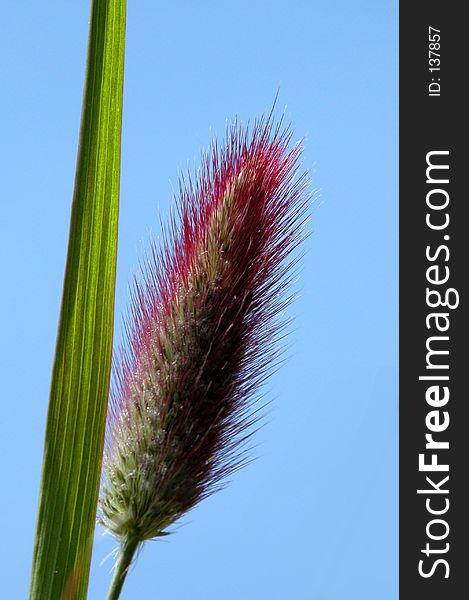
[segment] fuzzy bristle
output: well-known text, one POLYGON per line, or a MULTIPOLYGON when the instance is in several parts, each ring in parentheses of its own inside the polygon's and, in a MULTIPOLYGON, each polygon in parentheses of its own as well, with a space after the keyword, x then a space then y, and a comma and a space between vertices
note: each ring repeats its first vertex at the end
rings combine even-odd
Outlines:
POLYGON ((255 123, 252 133, 235 124, 229 131, 224 146, 212 145, 194 182, 181 180, 178 202, 178 219, 173 218, 166 232, 162 250, 152 247, 141 275, 134 284, 125 341, 115 361, 104 460, 104 474, 100 506, 100 522, 117 537, 145 540, 166 534, 168 527, 198 502, 221 485, 223 478, 244 463, 243 449, 257 419, 254 401, 258 390, 274 363, 282 324, 280 315, 288 302, 286 293, 295 260, 290 254, 303 237, 303 226, 309 200, 306 175, 299 175, 300 145, 290 148, 291 131, 269 118, 255 123))

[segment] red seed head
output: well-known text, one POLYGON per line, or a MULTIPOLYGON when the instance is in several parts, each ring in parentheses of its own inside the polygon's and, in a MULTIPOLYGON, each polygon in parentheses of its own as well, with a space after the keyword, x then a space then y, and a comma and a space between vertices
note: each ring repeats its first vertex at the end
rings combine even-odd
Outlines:
POLYGON ((117 536, 147 539, 164 534, 167 527, 218 486, 225 475, 240 466, 245 458, 241 450, 257 419, 252 403, 257 389, 269 373, 276 355, 276 343, 282 324, 278 318, 288 301, 285 294, 294 261, 289 255, 303 237, 303 225, 309 197, 306 192, 307 178, 298 174, 300 146, 289 148, 291 132, 269 119, 256 122, 252 133, 234 124, 223 147, 214 143, 194 181, 181 181, 178 203, 178 220, 173 216, 160 251, 153 246, 140 279, 135 282, 127 327, 127 339, 115 364, 104 463, 105 481, 100 502, 102 523, 117 536))

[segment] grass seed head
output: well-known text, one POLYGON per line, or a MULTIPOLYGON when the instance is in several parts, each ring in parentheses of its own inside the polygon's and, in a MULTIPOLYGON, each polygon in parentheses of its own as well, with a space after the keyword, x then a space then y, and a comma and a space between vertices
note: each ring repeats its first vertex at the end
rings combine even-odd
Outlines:
POLYGON ((257 121, 251 132, 236 124, 229 129, 224 145, 212 144, 195 179, 181 180, 176 213, 165 233, 162 249, 151 248, 140 277, 134 282, 132 301, 126 325, 126 339, 114 364, 104 463, 104 471, 99 520, 118 538, 150 539, 167 533, 167 528, 208 494, 220 487, 224 477, 243 464, 245 443, 250 437, 257 419, 254 403, 255 394, 274 364, 282 323, 279 317, 288 301, 286 293, 295 260, 291 252, 303 238, 303 226, 309 199, 306 176, 299 174, 300 146, 290 146, 291 131, 270 119, 257 121))

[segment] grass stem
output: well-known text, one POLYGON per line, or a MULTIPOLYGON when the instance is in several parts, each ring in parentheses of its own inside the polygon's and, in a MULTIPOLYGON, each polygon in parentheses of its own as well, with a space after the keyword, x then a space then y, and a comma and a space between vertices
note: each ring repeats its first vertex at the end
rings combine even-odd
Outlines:
POLYGON ((118 560, 117 561, 113 578, 107 596, 107 600, 118 600, 125 580, 139 543, 138 539, 134 538, 127 538, 121 548, 118 560))

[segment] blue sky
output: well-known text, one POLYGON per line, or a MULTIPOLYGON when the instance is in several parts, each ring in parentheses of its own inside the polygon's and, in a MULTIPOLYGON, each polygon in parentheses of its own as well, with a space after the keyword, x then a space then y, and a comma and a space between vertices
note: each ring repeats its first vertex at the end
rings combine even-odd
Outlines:
MULTIPOLYGON (((124 113, 120 226, 116 314, 117 338, 127 298, 127 284, 151 235, 157 235, 159 215, 167 215, 179 170, 197 166, 200 153, 214 134, 223 135, 227 118, 252 119, 269 109, 279 89, 277 112, 293 122, 298 138, 305 136, 304 163, 321 195, 311 211, 310 235, 299 281, 301 296, 289 312, 295 317, 287 363, 266 385, 271 404, 267 425, 256 436, 258 460, 234 476, 226 490, 208 499, 183 519, 176 533, 164 542, 148 542, 126 583, 122 599, 207 600, 392 600, 397 596, 397 2, 319 0, 161 2, 129 0, 124 113)), ((5 598, 26 598, 29 579, 48 392, 61 292, 75 164, 85 60, 89 5, 69 0, 35 3, 22 0, 4 5, 1 45, 3 87, 0 96, 0 159, 2 179, 0 254, 2 278, 0 301, 1 335, 3 492, 0 496, 2 593, 5 598)), ((95 542, 89 599, 104 599, 113 559, 100 564, 116 544, 98 532, 95 542)))

